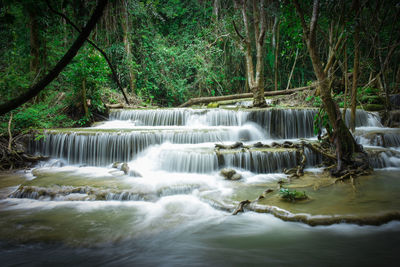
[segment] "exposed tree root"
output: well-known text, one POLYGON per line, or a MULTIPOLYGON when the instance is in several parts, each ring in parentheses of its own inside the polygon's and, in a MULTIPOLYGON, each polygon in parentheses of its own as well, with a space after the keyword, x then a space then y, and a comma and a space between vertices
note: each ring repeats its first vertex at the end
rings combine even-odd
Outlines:
POLYGON ((251 203, 251 201, 247 200, 243 200, 245 201, 241 201, 238 206, 234 211, 232 214, 232 215, 236 215, 240 212, 244 212, 244 207, 251 203))
MULTIPOLYGON (((357 190, 355 183, 355 178, 362 175, 369 175, 373 169, 369 166, 368 156, 365 152, 353 153, 351 160, 342 162, 346 168, 339 172, 334 172, 337 168, 337 159, 333 152, 333 148, 329 145, 328 145, 323 141, 320 143, 311 143, 303 141, 299 144, 295 144, 287 141, 281 144, 273 142, 270 146, 262 143, 258 142, 251 146, 245 146, 239 142, 229 146, 218 144, 215 145, 217 154, 222 149, 232 149, 241 148, 247 150, 253 148, 286 148, 295 149, 297 152, 296 157, 298 164, 296 167, 288 170, 284 169, 284 173, 289 175, 289 180, 293 178, 298 178, 304 175, 304 169, 306 165, 307 158, 305 152, 304 153, 305 148, 311 149, 312 151, 321 155, 324 160, 325 170, 329 172, 335 178, 334 183, 343 182, 350 180, 353 190, 357 190)), ((246 200, 239 203, 238 207, 234 210, 233 215, 243 212, 245 207, 266 197, 264 196, 274 190, 268 189, 256 199, 252 201, 246 200)), ((278 188, 281 188, 281 180, 278 184, 278 188)), ((275 212, 270 212, 280 218, 275 212)), ((309 221, 305 223, 312 224, 309 221)))
POLYGON ((16 169, 26 168, 31 166, 35 163, 39 161, 46 160, 49 158, 47 157, 39 156, 35 156, 29 155, 24 152, 17 149, 16 140, 18 140, 18 135, 12 139, 12 143, 7 142, 6 138, 0 137, 0 153, 1 157, 0 160, 0 170, 4 171, 8 171, 16 169))

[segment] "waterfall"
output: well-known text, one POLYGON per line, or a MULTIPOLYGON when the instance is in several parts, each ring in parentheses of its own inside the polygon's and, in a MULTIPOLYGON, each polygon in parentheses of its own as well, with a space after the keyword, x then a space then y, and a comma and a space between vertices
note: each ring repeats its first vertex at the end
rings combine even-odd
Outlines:
POLYGON ((399 152, 387 150, 388 151, 382 151, 375 153, 370 153, 369 155, 369 159, 370 163, 373 168, 377 168, 400 167, 400 157, 399 152))
MULTIPOLYGON (((29 144, 29 152, 38 153, 55 158, 63 159, 68 164, 75 164, 97 166, 106 166, 114 162, 129 162, 133 160, 143 151, 155 145, 160 145, 166 142, 173 144, 188 144, 217 143, 242 141, 247 142, 280 139, 292 139, 313 137, 314 116, 318 113, 317 109, 281 109, 277 108, 252 110, 175 108, 173 109, 159 109, 143 110, 137 109, 112 111, 110 115, 110 121, 104 124, 115 122, 109 126, 72 130, 45 131, 44 138, 37 140, 31 140, 29 144), (123 125, 126 121, 126 127, 119 130, 111 127, 115 125, 123 125)), ((246 151, 231 153, 222 153, 219 157, 213 152, 185 151, 171 149, 160 152, 159 168, 166 171, 175 172, 183 172, 208 173, 216 171, 222 167, 242 168, 257 173, 281 172, 285 168, 291 168, 297 165, 296 153, 292 151, 246 151)), ((357 109, 356 118, 357 127, 363 127, 355 136, 356 140, 363 144, 386 147, 400 147, 400 138, 397 132, 385 131, 380 134, 372 135, 371 129, 380 129, 379 115, 357 109)), ((306 167, 316 166, 322 162, 322 158, 306 148, 306 167)), ((378 168, 386 166, 393 166, 391 157, 384 156, 380 159, 371 160, 372 165, 378 168)), ((346 122, 348 123, 350 116, 349 110, 346 114, 346 122)))
POLYGON ((204 153, 185 151, 171 151, 165 150, 160 155, 160 169, 171 172, 176 172, 199 173, 209 173, 218 170, 218 159, 216 153, 204 153))
MULTIPOLYGON (((369 112, 362 110, 356 110, 355 126, 358 127, 382 127, 382 125, 380 122, 380 118, 378 114, 377 113, 369 112)), ((345 118, 345 122, 348 127, 349 127, 350 123, 351 112, 348 108, 346 111, 345 118)))
POLYGON ((248 117, 249 120, 253 121, 258 124, 262 127, 266 129, 267 135, 273 138, 279 139, 298 138, 309 137, 314 136, 313 129, 313 123, 315 114, 317 114, 317 110, 313 109, 303 109, 299 110, 295 109, 271 109, 265 110, 251 111, 248 117))
POLYGON ((257 151, 253 151, 249 152, 229 153, 223 154, 224 167, 234 167, 252 171, 256 173, 271 173, 282 172, 286 168, 294 168, 297 164, 296 155, 295 151, 266 152, 257 151))
POLYGON ((97 166, 105 166, 116 161, 125 162, 132 160, 136 154, 144 150, 152 145, 161 144, 168 141, 169 142, 179 144, 195 144, 209 142, 234 141, 238 139, 242 132, 239 128, 233 131, 222 130, 216 131, 166 131, 114 133, 102 132, 86 134, 72 133, 46 133, 44 138, 38 141, 32 140, 29 147, 30 152, 39 152, 47 156, 65 159, 70 164, 85 164, 97 166))
POLYGON ((146 126, 177 126, 201 124, 211 126, 216 126, 220 125, 225 126, 236 126, 241 125, 245 122, 247 113, 245 112, 237 112, 233 110, 217 109, 205 110, 207 109, 165 109, 143 110, 118 110, 110 113, 110 120, 130 120, 135 122, 139 125, 146 126))
POLYGON ((388 147, 400 147, 400 136, 398 133, 394 132, 393 133, 387 132, 380 132, 370 134, 372 133, 361 134, 355 137, 357 142, 363 145, 375 146, 388 147))

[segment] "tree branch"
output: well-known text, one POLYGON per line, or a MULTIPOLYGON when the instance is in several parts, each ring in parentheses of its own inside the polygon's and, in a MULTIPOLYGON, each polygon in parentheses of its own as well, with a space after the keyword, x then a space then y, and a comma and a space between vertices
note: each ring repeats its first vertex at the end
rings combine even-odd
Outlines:
POLYGON ((302 39, 308 39, 309 32, 307 28, 307 25, 304 18, 304 14, 297 0, 294 0, 293 3, 294 4, 300 19, 301 24, 303 29, 304 38, 302 39))
POLYGON ((339 47, 344 39, 344 34, 342 33, 339 38, 337 42, 333 51, 328 60, 328 62, 325 67, 324 71, 326 74, 332 65, 334 61, 334 59, 336 55, 339 48, 339 47))
MULTIPOLYGON (((113 77, 125 100, 129 106, 129 102, 125 93, 122 87, 114 67, 113 66, 106 53, 95 44, 94 42, 87 38, 87 42, 100 52, 106 61, 112 73, 113 77)), ((70 25, 79 33, 81 33, 81 31, 78 26, 71 21, 66 15, 54 9, 50 4, 48 0, 46 0, 46 3, 49 9, 54 13, 60 16, 65 19, 66 22, 70 25)))
POLYGON ((319 0, 314 0, 313 6, 313 10, 312 17, 310 23, 310 40, 314 40, 315 38, 316 27, 318 19, 319 9, 319 0))
POLYGON ((80 34, 66 53, 59 61, 51 71, 43 78, 31 87, 25 92, 13 99, 1 104, 0 107, 0 116, 20 106, 34 97, 42 90, 54 80, 60 73, 71 61, 75 56, 86 40, 95 26, 98 21, 101 17, 106 5, 109 2, 106 0, 98 0, 98 3, 90 19, 80 34))
POLYGON ((238 30, 234 20, 232 20, 232 21, 235 31, 239 37, 242 41, 245 41, 245 38, 240 34, 239 30, 238 30))

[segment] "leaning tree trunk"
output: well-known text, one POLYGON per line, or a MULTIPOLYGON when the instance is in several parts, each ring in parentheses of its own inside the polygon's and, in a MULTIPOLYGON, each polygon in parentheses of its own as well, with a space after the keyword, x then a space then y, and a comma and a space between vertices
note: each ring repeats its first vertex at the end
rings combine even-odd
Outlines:
POLYGON ((314 71, 318 81, 318 87, 321 98, 323 102, 323 107, 328 115, 329 121, 333 129, 333 134, 331 142, 334 144, 336 149, 337 165, 336 173, 341 173, 344 169, 343 162, 350 162, 352 154, 360 151, 360 149, 354 138, 345 124, 342 118, 338 105, 332 99, 327 72, 321 63, 316 44, 316 31, 319 9, 319 0, 314 0, 313 9, 313 13, 311 18, 310 27, 308 27, 304 19, 304 15, 299 5, 297 0, 295 0, 294 3, 298 14, 301 20, 303 30, 303 34, 313 66, 314 71))
POLYGON ((26 91, 15 98, 7 102, 0 104, 0 116, 18 107, 28 101, 34 97, 58 76, 61 71, 66 67, 75 56, 81 47, 89 36, 98 21, 101 17, 104 9, 108 1, 106 0, 99 0, 97 5, 90 19, 68 51, 66 53, 48 74, 35 84, 26 91))

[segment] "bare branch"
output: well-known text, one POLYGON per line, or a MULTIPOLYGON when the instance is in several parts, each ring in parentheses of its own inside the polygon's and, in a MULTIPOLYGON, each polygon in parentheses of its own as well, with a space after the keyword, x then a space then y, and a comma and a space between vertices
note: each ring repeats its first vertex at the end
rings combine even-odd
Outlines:
POLYGON ((345 39, 344 36, 343 32, 342 32, 337 42, 333 51, 328 60, 328 62, 325 67, 324 71, 326 74, 331 67, 337 54, 337 52, 343 40, 345 39))

